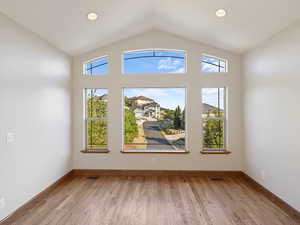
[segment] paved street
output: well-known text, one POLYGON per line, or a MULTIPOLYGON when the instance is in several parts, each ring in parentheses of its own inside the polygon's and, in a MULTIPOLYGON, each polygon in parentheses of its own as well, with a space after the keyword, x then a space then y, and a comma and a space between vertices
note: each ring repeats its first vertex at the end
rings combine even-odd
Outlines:
POLYGON ((165 138, 161 132, 159 125, 159 122, 155 121, 147 121, 143 123, 144 134, 146 139, 147 139, 147 149, 150 150, 174 150, 174 149, 165 138))

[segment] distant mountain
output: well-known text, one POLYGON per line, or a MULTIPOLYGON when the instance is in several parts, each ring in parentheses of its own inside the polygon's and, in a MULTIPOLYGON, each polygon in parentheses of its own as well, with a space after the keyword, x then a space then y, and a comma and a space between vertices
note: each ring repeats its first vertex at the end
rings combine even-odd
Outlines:
MULTIPOLYGON (((210 113, 215 111, 219 109, 218 108, 214 106, 204 103, 203 104, 203 113, 210 113)), ((223 112, 222 108, 221 110, 220 108, 220 112, 223 112)))

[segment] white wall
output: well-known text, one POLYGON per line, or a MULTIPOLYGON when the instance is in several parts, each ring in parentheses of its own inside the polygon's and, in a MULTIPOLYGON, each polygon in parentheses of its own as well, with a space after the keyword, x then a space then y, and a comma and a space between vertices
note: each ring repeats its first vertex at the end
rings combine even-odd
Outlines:
POLYGON ((266 42, 245 56, 244 75, 245 73, 244 82, 245 93, 244 98, 245 156, 246 172, 252 177, 267 188, 300 211, 300 140, 299 136, 300 132, 300 122, 299 118, 300 112, 300 66, 300 23, 297 23, 266 42))
POLYGON ((74 168, 79 169, 151 169, 174 170, 241 170, 242 168, 241 102, 240 56, 187 40, 165 33, 154 30, 129 39, 121 41, 74 58, 73 91, 73 115, 74 135, 73 139, 74 147, 74 168), (183 155, 175 154, 125 154, 119 153, 122 149, 122 87, 186 87, 188 99, 187 104, 187 120, 188 150, 192 153, 183 155), (229 150, 233 153, 229 155, 200 155, 201 147, 201 87, 222 87, 227 86, 229 90, 229 150), (128 75, 126 76, 121 74, 121 56, 123 51, 150 48, 174 49, 187 50, 188 72, 186 75, 179 74, 167 75, 128 75), (84 88, 108 88, 109 92, 109 112, 108 121, 109 125, 108 130, 109 138, 108 142, 111 152, 108 154, 84 154, 79 151, 84 149, 83 92, 84 88), (225 58, 229 60, 229 74, 202 74, 200 70, 200 57, 204 53, 225 58), (103 76, 82 76, 82 63, 87 60, 104 55, 109 55, 110 61, 110 74, 103 76))
POLYGON ((0 41, 0 154, 0 198, 4 197, 6 201, 5 207, 0 210, 0 220, 5 217, 68 172, 71 168, 70 133, 70 72, 71 62, 70 58, 30 32, 25 30, 0 13, 0 26, 1 30, 0 41), (6 144, 6 138, 7 131, 15 133, 15 143, 6 144))

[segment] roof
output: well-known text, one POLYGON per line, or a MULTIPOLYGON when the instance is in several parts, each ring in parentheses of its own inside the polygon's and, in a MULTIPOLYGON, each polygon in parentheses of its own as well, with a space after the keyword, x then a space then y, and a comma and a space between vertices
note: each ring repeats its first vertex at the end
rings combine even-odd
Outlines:
POLYGON ((153 101, 154 103, 154 100, 146 97, 144 96, 136 96, 138 97, 133 97, 128 99, 128 100, 133 101, 140 100, 149 101, 153 101))

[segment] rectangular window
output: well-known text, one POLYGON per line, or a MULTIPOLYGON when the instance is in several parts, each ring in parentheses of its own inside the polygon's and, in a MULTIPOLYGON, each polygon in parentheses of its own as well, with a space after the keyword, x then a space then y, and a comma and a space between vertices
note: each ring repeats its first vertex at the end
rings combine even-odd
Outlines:
POLYGON ((108 73, 108 57, 103 57, 89 61, 85 63, 84 62, 83 69, 83 74, 86 75, 104 75, 108 73))
POLYGON ((215 73, 222 73, 227 72, 227 60, 222 59, 215 57, 207 56, 203 56, 201 60, 202 70, 202 72, 215 73))
POLYGON ((124 98, 124 114, 123 133, 124 151, 161 152, 182 152, 186 151, 185 142, 186 138, 185 131, 185 100, 186 92, 185 88, 124 88, 123 92, 124 98))
POLYGON ((166 50, 143 50, 141 51, 135 51, 127 52, 123 54, 123 74, 163 74, 186 73, 186 53, 182 51, 166 50))
POLYGON ((226 88, 203 88, 202 91, 202 113, 203 141, 203 145, 204 151, 225 151, 226 149, 226 100, 225 102, 226 96, 226 88))
POLYGON ((85 110, 86 138, 86 150, 100 150, 107 149, 107 99, 108 93, 107 89, 85 89, 85 110))

